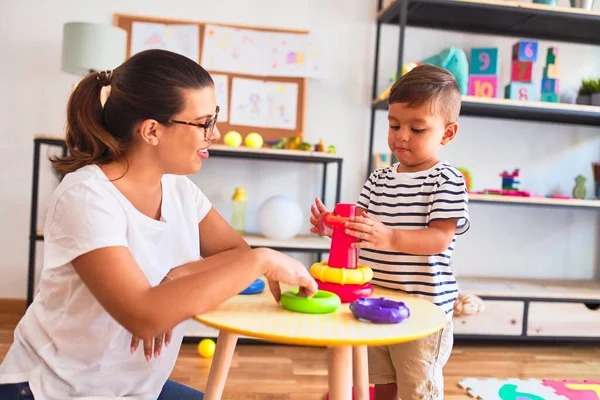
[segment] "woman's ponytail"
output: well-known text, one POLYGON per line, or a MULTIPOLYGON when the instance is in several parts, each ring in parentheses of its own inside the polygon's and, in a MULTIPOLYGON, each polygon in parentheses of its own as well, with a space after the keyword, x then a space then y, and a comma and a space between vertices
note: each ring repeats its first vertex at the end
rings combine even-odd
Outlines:
POLYGON ((69 98, 67 109, 66 140, 69 153, 65 158, 56 158, 51 160, 56 170, 63 175, 76 170, 86 165, 107 163, 116 159, 120 154, 120 147, 117 139, 108 132, 104 119, 104 112, 101 100, 102 88, 111 84, 113 71, 104 71, 99 73, 90 73, 81 80, 69 98))
POLYGON ((164 50, 154 49, 136 53, 114 70, 88 74, 71 94, 67 107, 66 141, 69 153, 66 157, 53 159, 54 168, 63 175, 90 164, 106 164, 126 156, 134 143, 136 125, 147 119, 152 119, 167 126, 170 118, 183 110, 185 105, 184 90, 214 87, 214 83, 208 72, 197 63, 186 56, 164 50), (102 89, 110 90, 110 94, 102 106, 101 98, 102 89))

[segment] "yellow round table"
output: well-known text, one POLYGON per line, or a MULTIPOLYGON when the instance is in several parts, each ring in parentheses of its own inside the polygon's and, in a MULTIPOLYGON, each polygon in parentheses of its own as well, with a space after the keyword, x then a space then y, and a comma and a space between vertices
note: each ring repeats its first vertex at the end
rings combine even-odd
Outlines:
MULTIPOLYGON (((393 300, 405 302, 410 311, 410 316, 399 324, 375 324, 356 320, 349 309, 349 304, 342 304, 335 313, 327 314, 305 314, 287 310, 275 302, 268 289, 258 295, 237 295, 225 302, 215 310, 195 317, 196 320, 206 325, 220 330, 205 392, 205 400, 220 400, 239 334, 278 343, 311 346, 323 346, 328 348, 328 364, 330 400, 350 400, 352 396, 352 383, 354 371, 354 384, 357 400, 369 400, 366 347, 399 343, 419 339, 434 333, 444 327, 448 320, 444 312, 429 301, 397 292, 375 287, 372 297, 385 297, 393 300)), ((291 288, 282 286, 283 291, 291 288)))

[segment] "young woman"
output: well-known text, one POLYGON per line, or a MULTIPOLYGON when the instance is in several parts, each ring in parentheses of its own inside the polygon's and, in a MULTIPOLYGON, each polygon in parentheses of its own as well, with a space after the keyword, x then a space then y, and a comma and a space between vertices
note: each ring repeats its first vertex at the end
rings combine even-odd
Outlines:
POLYGON ((15 330, 14 342, 0 367, 0 396, 3 400, 36 398, 54 400, 87 399, 202 399, 202 393, 169 380, 183 337, 182 322, 215 307, 240 292, 261 275, 266 276, 276 301, 280 295, 279 282, 300 287, 304 295, 311 296, 317 291, 316 283, 301 263, 280 253, 267 249, 251 249, 217 212, 199 189, 184 175, 196 173, 207 158, 211 143, 221 135, 216 127, 218 112, 212 79, 204 69, 187 57, 161 50, 149 50, 135 55, 113 71, 91 73, 80 82, 68 101, 66 138, 70 153, 66 158, 53 160, 56 169, 65 176, 52 196, 45 224, 44 264, 38 294, 15 330))

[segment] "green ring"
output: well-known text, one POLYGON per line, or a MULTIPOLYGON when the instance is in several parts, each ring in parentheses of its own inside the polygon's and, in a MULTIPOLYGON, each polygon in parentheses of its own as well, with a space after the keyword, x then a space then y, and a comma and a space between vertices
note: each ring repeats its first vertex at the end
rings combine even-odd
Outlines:
POLYGON ((322 314, 331 313, 337 310, 337 309, 341 304, 341 298, 336 294, 328 291, 320 290, 312 297, 296 296, 300 289, 292 289, 283 293, 280 300, 281 305, 288 310, 302 313, 317 314, 322 314))

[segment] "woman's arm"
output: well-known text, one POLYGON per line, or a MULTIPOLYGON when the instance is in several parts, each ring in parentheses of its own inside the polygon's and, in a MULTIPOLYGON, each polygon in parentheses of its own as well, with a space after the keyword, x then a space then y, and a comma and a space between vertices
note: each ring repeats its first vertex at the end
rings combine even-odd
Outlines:
POLYGON ((213 309, 226 300, 242 291, 261 274, 277 274, 276 279, 288 284, 313 287, 309 274, 305 276, 300 269, 305 270, 302 264, 280 253, 267 249, 246 250, 241 257, 225 262, 214 256, 197 262, 200 273, 196 273, 152 287, 126 247, 115 246, 98 249, 77 257, 72 263, 82 280, 110 315, 134 335, 145 339, 159 335, 171 329, 180 322, 213 309))
POLYGON ((244 239, 213 207, 198 225, 200 241, 200 255, 204 258, 230 250, 248 250, 251 248, 244 239))
POLYGON ((198 225, 200 241, 200 253, 203 258, 211 257, 211 263, 204 263, 192 262, 173 269, 168 273, 168 277, 175 279, 194 273, 201 272, 203 269, 212 267, 214 265, 221 265, 239 260, 243 253, 251 249, 247 243, 238 232, 234 230, 220 214, 213 207, 198 225))

